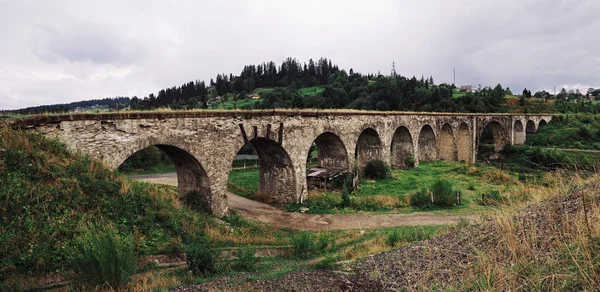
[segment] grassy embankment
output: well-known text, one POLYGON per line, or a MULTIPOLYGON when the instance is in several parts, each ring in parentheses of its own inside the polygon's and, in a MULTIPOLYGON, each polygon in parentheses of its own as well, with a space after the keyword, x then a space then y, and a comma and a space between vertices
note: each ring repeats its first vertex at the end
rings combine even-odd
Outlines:
MULTIPOLYGON (((217 255, 221 249, 258 248, 265 246, 306 246, 309 252, 263 258, 253 268, 256 272, 252 277, 270 277, 292 271, 314 268, 319 259, 326 255, 341 260, 352 259, 391 248, 385 239, 392 230, 399 234, 399 244, 426 239, 447 229, 443 226, 405 227, 367 231, 362 234, 354 230, 327 232, 301 232, 289 230, 279 230, 263 224, 248 221, 234 214, 224 219, 226 223, 206 214, 195 212, 178 200, 175 188, 158 186, 132 181, 85 157, 67 152, 64 145, 56 141, 49 141, 39 135, 2 128, 0 132, 0 269, 0 290, 18 290, 72 279, 74 288, 84 284, 77 280, 82 278, 72 272, 74 258, 79 256, 77 247, 87 230, 96 230, 102 233, 111 229, 122 239, 132 244, 132 251, 138 260, 137 269, 123 290, 142 290, 167 289, 174 286, 202 281, 215 277, 215 275, 195 276, 190 274, 185 266, 162 268, 143 260, 148 255, 181 253, 190 244, 207 237, 217 255)), ((231 275, 241 272, 237 267, 240 260, 221 257, 217 264, 216 275, 231 275)), ((95 288, 112 289, 106 286, 95 288)))

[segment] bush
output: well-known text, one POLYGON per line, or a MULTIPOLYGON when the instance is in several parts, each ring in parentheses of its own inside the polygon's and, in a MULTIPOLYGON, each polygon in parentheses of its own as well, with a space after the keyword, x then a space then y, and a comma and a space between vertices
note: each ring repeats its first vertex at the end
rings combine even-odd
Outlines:
POLYGON ((389 232, 386 239, 386 244, 391 247, 393 247, 401 240, 401 236, 399 232, 396 230, 392 230, 394 231, 389 232))
POLYGON ((457 198, 458 192, 454 190, 452 183, 446 180, 439 179, 435 181, 431 187, 431 191, 433 195, 433 203, 438 206, 444 207, 455 206, 459 203, 457 198))
POLYGON ((337 269, 339 265, 337 264, 338 258, 334 255, 326 255, 322 260, 318 262, 314 265, 315 269, 324 270, 333 270, 337 269))
POLYGON ((404 161, 404 162, 407 167, 414 167, 416 160, 413 156, 408 156, 404 161))
POLYGON ((136 271, 137 258, 134 252, 133 240, 129 237, 120 235, 113 228, 109 228, 102 232, 100 228, 92 227, 83 231, 85 232, 74 240, 76 245, 71 263, 72 269, 77 275, 77 279, 83 283, 95 286, 98 285, 107 285, 114 289, 125 286, 129 282, 131 277, 136 271))
POLYGON ((431 203, 431 195, 430 191, 426 188, 422 188, 422 189, 414 193, 410 196, 410 203, 412 206, 419 207, 425 207, 430 205, 431 203))
POLYGON ((380 160, 373 160, 368 162, 364 169, 364 176, 367 178, 374 179, 374 180, 387 178, 391 176, 391 170, 389 166, 384 161, 380 160))
POLYGON ((481 198, 479 200, 479 204, 484 205, 494 205, 505 204, 509 201, 508 200, 502 196, 498 190, 493 190, 489 192, 481 194, 481 198))
POLYGON ((216 258, 215 254, 210 249, 211 246, 208 240, 209 239, 201 238, 189 244, 186 248, 186 261, 189 269, 196 275, 200 275, 211 274, 215 272, 216 258))
POLYGON ((292 244, 294 247, 294 255, 301 258, 305 258, 309 257, 310 253, 315 249, 314 236, 309 233, 304 232, 299 235, 292 237, 292 244))
POLYGON ((241 271, 255 271, 257 265, 261 258, 256 257, 256 249, 251 247, 245 247, 237 250, 237 256, 238 260, 235 266, 236 270, 241 271))

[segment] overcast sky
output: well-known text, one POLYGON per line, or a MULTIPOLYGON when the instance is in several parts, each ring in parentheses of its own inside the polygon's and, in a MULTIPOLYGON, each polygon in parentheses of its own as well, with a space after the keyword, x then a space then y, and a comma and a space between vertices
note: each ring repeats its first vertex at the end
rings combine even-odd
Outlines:
POLYGON ((525 86, 533 91, 547 89, 600 87, 600 0, 510 0, 488 1, 483 0, 311 1, 168 1, 12 1, 0 0, 0 109, 12 109, 31 106, 119 96, 146 96, 163 88, 198 79, 208 81, 218 73, 239 74, 244 65, 272 60, 279 64, 289 55, 307 63, 309 58, 327 57, 346 70, 350 68, 362 73, 389 73, 394 59, 397 72, 406 76, 433 76, 435 83, 452 82, 455 66, 457 85, 472 84, 509 86, 514 92, 521 92, 525 86))

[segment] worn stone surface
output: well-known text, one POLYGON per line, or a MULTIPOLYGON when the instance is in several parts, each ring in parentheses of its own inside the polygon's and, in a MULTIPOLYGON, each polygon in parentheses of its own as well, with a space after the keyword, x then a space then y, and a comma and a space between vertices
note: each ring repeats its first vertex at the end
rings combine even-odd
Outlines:
POLYGON ((188 192, 194 190, 206 197, 210 209, 218 216, 227 214, 226 190, 228 174, 234 157, 241 147, 248 142, 254 145, 261 161, 260 191, 280 202, 294 202, 307 197, 306 178, 306 159, 313 141, 319 150, 319 166, 353 170, 355 158, 361 165, 372 159, 387 160, 393 167, 403 167, 405 157, 414 156, 416 162, 439 159, 475 161, 478 139, 485 126, 492 126, 495 138, 495 150, 500 151, 504 145, 524 142, 524 136, 532 124, 537 128, 551 120, 551 115, 512 115, 442 114, 350 112, 338 112, 267 111, 261 112, 214 112, 148 113, 53 116, 36 117, 26 120, 14 121, 13 125, 37 131, 49 137, 56 137, 70 148, 105 162, 108 166, 116 168, 134 153, 155 144, 172 159, 177 169, 181 198, 185 200, 188 192), (514 131, 518 120, 521 124, 520 130, 514 131), (527 125, 526 131, 522 131, 522 125, 527 125))

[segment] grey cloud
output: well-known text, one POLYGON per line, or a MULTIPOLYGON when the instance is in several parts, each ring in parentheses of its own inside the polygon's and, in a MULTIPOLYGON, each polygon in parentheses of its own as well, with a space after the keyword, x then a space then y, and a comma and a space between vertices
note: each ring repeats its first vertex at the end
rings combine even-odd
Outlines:
POLYGON ((54 63, 62 61, 77 62, 89 62, 99 64, 129 64, 140 58, 143 52, 139 46, 130 40, 124 39, 114 32, 104 31, 100 29, 92 27, 79 27, 72 31, 64 31, 54 28, 47 28, 41 28, 41 36, 39 40, 34 43, 34 50, 39 58, 47 62, 54 63))
POLYGON ((518 93, 525 87, 534 90, 579 86, 600 87, 600 39, 596 37, 600 28, 600 0, 462 0, 452 1, 442 0, 366 1, 362 0, 316 1, 311 0, 195 1, 168 2, 155 0, 126 2, 107 0, 102 2, 67 0, 29 2, 0 0, 0 39, 4 40, 0 57, 0 108, 29 106, 33 103, 46 104, 115 96, 145 96, 166 87, 197 79, 208 81, 218 73, 239 73, 244 65, 273 60, 279 62, 289 55, 305 62, 310 58, 327 57, 341 67, 364 73, 389 73, 394 59, 399 73, 409 76, 432 75, 437 83, 453 81, 453 67, 457 72, 457 83, 490 86, 500 83, 518 93))

